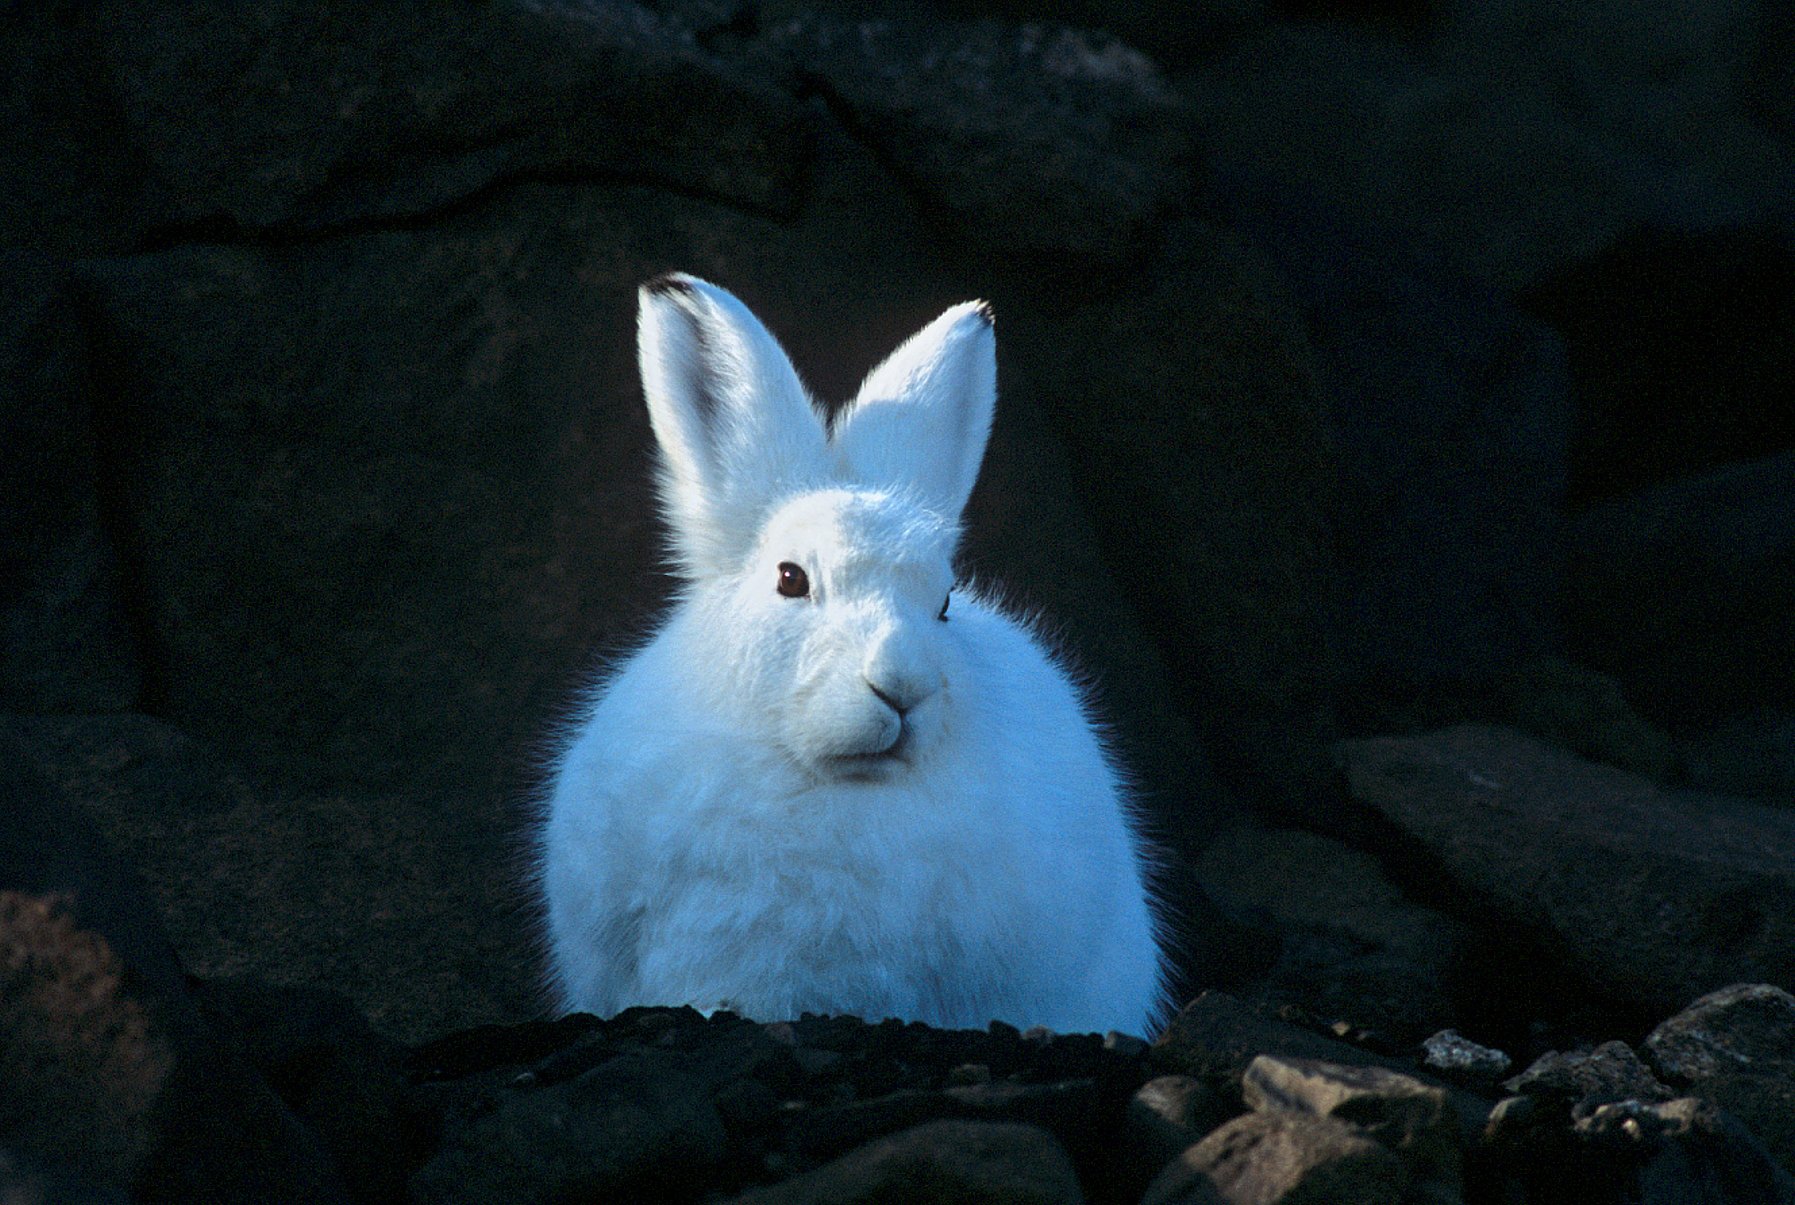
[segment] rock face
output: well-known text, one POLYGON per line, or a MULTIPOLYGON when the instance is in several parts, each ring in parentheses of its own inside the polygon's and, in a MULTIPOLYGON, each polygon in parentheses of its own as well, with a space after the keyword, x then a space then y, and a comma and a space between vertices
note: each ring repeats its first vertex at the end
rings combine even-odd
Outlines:
POLYGON ((1461 893, 1543 940, 1550 950, 1603 992, 1663 1015, 1709 990, 1744 979, 1781 983, 1795 981, 1795 817, 1786 811, 1715 797, 1668 791, 1620 771, 1586 763, 1508 730, 1467 725, 1422 737, 1345 742, 1342 747, 1356 798, 1376 809, 1422 850, 1461 893))

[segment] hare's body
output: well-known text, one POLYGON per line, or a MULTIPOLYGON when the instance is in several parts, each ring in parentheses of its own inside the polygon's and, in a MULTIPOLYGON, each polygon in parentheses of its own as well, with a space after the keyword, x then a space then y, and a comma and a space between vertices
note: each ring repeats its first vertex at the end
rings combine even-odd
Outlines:
POLYGON ((690 1004, 772 1021, 810 1011, 978 1028, 995 1019, 1062 1030, 1150 1030, 1161 1006, 1161 961, 1139 843, 1120 786, 1074 685, 1023 626, 965 590, 947 597, 958 516, 982 455, 990 398, 988 317, 969 306, 948 313, 873 375, 846 419, 827 435, 772 340, 730 296, 686 277, 644 290, 643 369, 688 591, 662 630, 602 685, 558 768, 541 837, 541 878, 553 975, 565 1007, 608 1015, 634 1004, 690 1004))

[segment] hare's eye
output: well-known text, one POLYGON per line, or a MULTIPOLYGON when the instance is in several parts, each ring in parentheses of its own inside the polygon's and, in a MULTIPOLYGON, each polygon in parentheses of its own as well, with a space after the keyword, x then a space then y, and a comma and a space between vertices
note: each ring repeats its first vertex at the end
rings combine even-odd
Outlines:
POLYGON ((937 616, 938 621, 946 622, 948 618, 948 610, 951 599, 951 594, 945 597, 941 608, 937 616))
POLYGON ((780 595, 791 598, 799 598, 808 596, 810 589, 808 578, 802 567, 790 562, 781 562, 778 567, 779 575, 777 589, 780 595))

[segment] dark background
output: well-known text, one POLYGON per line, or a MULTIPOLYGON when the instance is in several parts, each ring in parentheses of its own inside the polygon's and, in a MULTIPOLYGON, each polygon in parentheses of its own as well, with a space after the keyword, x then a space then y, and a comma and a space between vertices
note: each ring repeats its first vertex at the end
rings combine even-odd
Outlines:
MULTIPOLYGON (((1001 416, 971 517, 967 570, 1006 583, 1091 674, 1165 845, 1187 989, 1215 983, 1413 1040, 1449 1022, 1515 1046, 1651 1020, 1735 978, 1795 984, 1795 86, 1795 20, 1766 3, 1316 3, 885 5, 282 2, 0 5, 0 709, 16 816, 92 825, 136 873, 186 973, 333 988, 401 1039, 538 1014, 520 841, 556 720, 593 666, 647 628, 667 598, 633 355, 635 285, 678 268, 732 288, 778 333, 816 393, 836 400, 905 335, 951 302, 982 295, 999 314, 1001 416), (1464 784, 1502 783, 1520 802, 1495 804, 1464 784)), ((46 880, 97 908, 110 878, 78 868, 46 880)))

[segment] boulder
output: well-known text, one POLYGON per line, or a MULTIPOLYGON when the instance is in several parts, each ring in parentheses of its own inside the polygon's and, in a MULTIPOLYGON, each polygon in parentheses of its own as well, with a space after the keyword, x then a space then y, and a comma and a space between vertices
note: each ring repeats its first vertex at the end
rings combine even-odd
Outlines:
POLYGON ((938 1121, 904 1130, 870 1143, 819 1168, 773 1186, 750 1191, 729 1199, 733 1205, 868 1205, 896 1201, 932 1205, 1078 1205, 1085 1200, 1069 1160, 1051 1136, 1034 1126, 974 1121, 938 1121))
POLYGON ((1419 736, 1342 742, 1354 797, 1378 811, 1468 909, 1519 927, 1615 1004, 1667 1014, 1697 995, 1742 980, 1795 983, 1795 814, 1726 798, 1667 790, 1616 769, 1593 765, 1508 729, 1468 725, 1419 736))
POLYGON ((103 493, 112 490, 103 468, 110 454, 93 412, 90 356, 81 334, 78 303, 66 265, 45 256, 0 244, 0 687, 0 711, 104 711, 131 708, 142 688, 116 520, 103 493))

